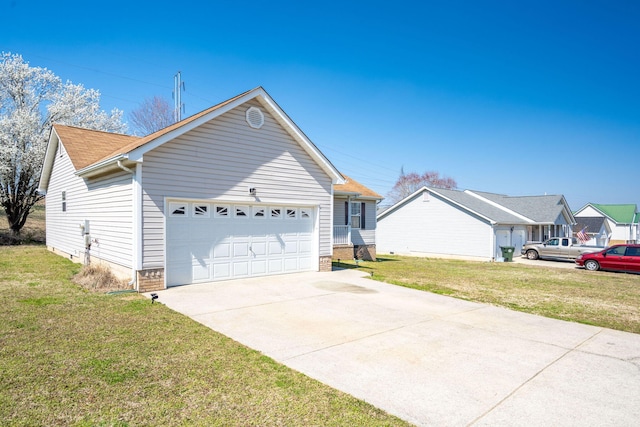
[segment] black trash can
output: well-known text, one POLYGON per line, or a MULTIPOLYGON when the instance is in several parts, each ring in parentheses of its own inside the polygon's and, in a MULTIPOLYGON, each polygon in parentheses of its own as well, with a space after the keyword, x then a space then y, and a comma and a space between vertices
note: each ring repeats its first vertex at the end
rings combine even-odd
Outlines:
POLYGON ((508 246, 500 246, 502 253, 503 259, 504 257, 505 262, 509 262, 513 261, 513 255, 515 248, 516 247, 508 246))

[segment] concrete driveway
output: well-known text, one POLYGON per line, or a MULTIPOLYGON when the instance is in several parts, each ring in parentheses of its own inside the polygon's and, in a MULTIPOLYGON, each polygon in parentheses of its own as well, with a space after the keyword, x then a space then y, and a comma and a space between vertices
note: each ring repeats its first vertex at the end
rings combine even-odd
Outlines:
POLYGON ((342 270, 329 273, 305 273, 177 287, 159 292, 159 302, 294 369, 417 425, 442 426, 495 426, 516 425, 539 426, 637 426, 640 421, 640 335, 550 319, 404 288, 370 280, 357 270, 342 270))

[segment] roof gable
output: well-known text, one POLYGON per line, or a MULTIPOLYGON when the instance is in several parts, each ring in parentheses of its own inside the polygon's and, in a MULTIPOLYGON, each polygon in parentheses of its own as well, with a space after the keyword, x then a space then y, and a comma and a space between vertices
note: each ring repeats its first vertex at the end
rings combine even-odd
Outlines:
POLYGON ((138 137, 57 125, 52 128, 40 182, 40 188, 46 190, 57 145, 61 140, 69 155, 78 175, 88 177, 102 173, 122 161, 137 162, 142 161, 144 154, 165 143, 253 99, 257 100, 264 108, 268 110, 283 128, 303 149, 335 183, 342 184, 345 180, 333 165, 293 122, 266 92, 261 86, 223 102, 145 137, 138 137))

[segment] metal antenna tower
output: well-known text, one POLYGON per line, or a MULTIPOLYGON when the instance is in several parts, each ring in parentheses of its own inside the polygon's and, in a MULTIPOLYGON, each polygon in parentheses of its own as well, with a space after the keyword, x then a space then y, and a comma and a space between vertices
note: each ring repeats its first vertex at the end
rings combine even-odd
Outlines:
POLYGON ((181 95, 182 91, 185 91, 185 85, 181 78, 181 73, 179 70, 174 76, 174 89, 173 93, 174 105, 174 118, 176 122, 181 121, 182 117, 185 107, 181 100, 181 95))

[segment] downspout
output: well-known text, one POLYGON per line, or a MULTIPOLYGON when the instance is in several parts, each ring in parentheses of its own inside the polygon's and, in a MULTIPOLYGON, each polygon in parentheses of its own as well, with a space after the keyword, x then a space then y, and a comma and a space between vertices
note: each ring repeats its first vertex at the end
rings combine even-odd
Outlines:
POLYGON ((132 215, 133 213, 132 224, 134 237, 133 244, 132 265, 131 280, 127 283, 135 289, 137 289, 137 271, 138 249, 137 238, 139 227, 138 229, 137 208, 137 191, 138 183, 137 176, 135 171, 123 165, 121 160, 117 160, 117 165, 120 169, 132 175, 133 197, 132 215))

